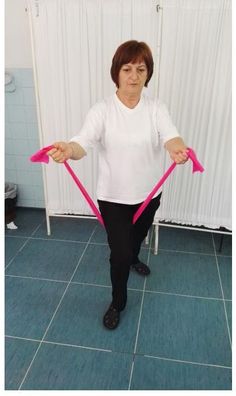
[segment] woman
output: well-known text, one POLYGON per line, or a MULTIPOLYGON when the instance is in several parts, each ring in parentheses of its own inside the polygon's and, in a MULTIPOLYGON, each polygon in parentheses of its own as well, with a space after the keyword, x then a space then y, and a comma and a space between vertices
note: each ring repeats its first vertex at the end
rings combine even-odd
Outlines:
POLYGON ((117 88, 116 92, 110 97, 94 105, 89 111, 79 134, 72 138, 70 142, 56 142, 53 149, 47 152, 55 161, 61 163, 69 159, 79 160, 85 156, 90 148, 96 146, 99 154, 99 166, 97 192, 98 203, 105 225, 110 251, 110 272, 112 287, 112 301, 103 318, 103 322, 106 328, 115 329, 119 323, 121 311, 125 308, 127 300, 127 285, 130 269, 136 270, 139 274, 144 276, 149 275, 150 271, 147 265, 141 262, 138 258, 142 241, 144 240, 153 221, 154 215, 160 204, 161 193, 154 197, 136 223, 132 224, 133 215, 161 176, 157 163, 163 144, 172 159, 178 164, 184 164, 187 160, 187 148, 177 131, 171 120, 166 106, 158 100, 152 100, 143 94, 143 88, 147 87, 153 73, 153 59, 150 49, 146 43, 132 40, 120 45, 113 58, 111 69, 111 76, 117 88))

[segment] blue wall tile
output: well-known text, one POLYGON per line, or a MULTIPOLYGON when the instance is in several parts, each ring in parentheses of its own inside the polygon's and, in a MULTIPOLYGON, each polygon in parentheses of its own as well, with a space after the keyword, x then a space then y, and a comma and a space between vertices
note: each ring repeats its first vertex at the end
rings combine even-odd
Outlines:
POLYGON ((15 85, 18 87, 34 87, 33 72, 32 68, 11 68, 6 70, 14 76, 15 85))
POLYGON ((24 123, 16 123, 12 122, 10 123, 11 131, 11 136, 9 137, 16 139, 24 139, 28 138, 28 133, 27 126, 24 121, 24 123))
POLYGON ((29 105, 24 107, 25 109, 25 115, 26 123, 37 123, 37 113, 36 106, 34 105, 29 105))
POLYGON ((25 121, 25 109, 23 105, 7 105, 6 103, 6 117, 7 121, 12 122, 14 122, 19 123, 17 122, 24 123, 25 121))
POLYGON ((35 91, 33 87, 24 87, 22 88, 23 94, 23 101, 24 105, 27 105, 32 106, 32 105, 36 106, 36 102, 35 91))
POLYGON ((6 90, 5 101, 6 104, 11 105, 23 105, 24 103, 23 96, 23 92, 22 88, 18 87, 14 87, 15 91, 14 92, 10 92, 6 90))
POLYGON ((13 75, 14 81, 8 89, 15 87, 15 92, 5 92, 5 133, 6 141, 5 145, 6 149, 5 154, 5 178, 6 182, 12 182, 18 185, 18 206, 35 207, 44 207, 43 185, 42 170, 41 166, 32 166, 29 161, 29 156, 39 149, 40 145, 39 140, 39 135, 37 121, 37 117, 35 93, 33 75, 33 70, 28 68, 26 69, 8 69, 7 71, 13 75))

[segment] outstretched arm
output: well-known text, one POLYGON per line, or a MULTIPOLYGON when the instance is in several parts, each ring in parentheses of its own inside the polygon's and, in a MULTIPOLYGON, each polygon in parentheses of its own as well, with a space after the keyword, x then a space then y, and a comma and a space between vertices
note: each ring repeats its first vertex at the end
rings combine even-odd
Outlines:
POLYGON ((54 148, 50 150, 47 154, 51 156, 53 160, 59 163, 63 163, 64 161, 69 159, 78 160, 82 158, 86 155, 86 152, 78 143, 74 142, 68 142, 70 143, 62 142, 56 142, 53 144, 54 148))

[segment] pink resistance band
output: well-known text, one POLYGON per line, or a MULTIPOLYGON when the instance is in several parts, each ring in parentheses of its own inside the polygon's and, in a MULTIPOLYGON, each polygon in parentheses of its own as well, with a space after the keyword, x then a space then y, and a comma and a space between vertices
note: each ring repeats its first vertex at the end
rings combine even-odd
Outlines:
MULTIPOLYGON (((133 224, 135 224, 138 219, 149 203, 154 195, 163 184, 168 177, 175 168, 177 164, 174 161, 172 164, 159 181, 155 186, 146 199, 138 209, 133 218, 133 224)), ((104 223, 101 214, 94 203, 92 199, 84 187, 67 162, 68 161, 64 161, 64 165, 72 177, 90 206, 93 212, 96 216, 101 224, 104 226, 104 223)), ((49 163, 49 158, 47 152, 55 147, 51 145, 40 150, 30 157, 31 162, 40 162, 49 163)), ((189 147, 187 152, 189 157, 193 162, 193 166, 192 171, 193 173, 197 171, 203 172, 204 169, 197 159, 194 151, 189 147)))
MULTIPOLYGON (((90 206, 93 212, 96 216, 101 224, 104 226, 104 223, 102 217, 100 213, 89 194, 88 194, 86 190, 67 162, 68 161, 64 161, 64 164, 66 168, 79 188, 86 200, 90 206)), ((49 162, 49 158, 47 154, 46 153, 50 150, 54 148, 54 146, 52 145, 43 148, 30 157, 31 162, 42 162, 47 163, 49 162)))
MULTIPOLYGON (((151 200, 154 195, 159 189, 163 184, 168 177, 175 168, 177 164, 174 161, 172 164, 165 173, 150 193, 142 204, 138 209, 134 215, 133 220, 133 225, 136 222, 151 200)), ((195 152, 190 148, 188 148, 187 153, 189 158, 192 160, 193 164, 192 173, 196 172, 197 171, 203 172, 205 170, 204 169, 197 159, 195 152)))

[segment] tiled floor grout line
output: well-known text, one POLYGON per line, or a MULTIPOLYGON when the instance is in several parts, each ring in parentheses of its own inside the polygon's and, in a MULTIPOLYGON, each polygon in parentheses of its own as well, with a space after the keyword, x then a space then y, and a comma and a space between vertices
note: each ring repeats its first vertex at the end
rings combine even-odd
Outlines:
MULTIPOLYGON (((15 238, 24 238, 36 240, 40 240, 55 241, 73 243, 88 243, 85 241, 81 241, 68 239, 48 238, 29 236, 29 237, 17 235, 13 236, 14 235, 6 235, 6 237, 15 238)), ((196 252, 178 250, 164 249, 159 248, 158 251, 161 252, 179 253, 188 254, 198 255, 211 256, 215 257, 215 253, 210 253, 196 252)), ((104 242, 96 242, 90 241, 90 245, 95 245, 108 246, 108 243, 104 242)), ((142 246, 142 249, 149 250, 151 247, 151 254, 153 254, 153 248, 150 246, 142 246)), ((216 253, 218 257, 232 257, 232 255, 228 255, 218 254, 216 253)))
POLYGON ((21 246, 16 253, 11 259, 7 265, 5 266, 5 270, 10 266, 20 251, 24 249, 23 248, 27 245, 30 240, 30 236, 29 238, 27 238, 25 242, 21 246))
POLYGON ((16 238, 23 239, 27 239, 31 237, 29 236, 20 235, 18 234, 19 235, 15 235, 7 234, 5 233, 5 238, 14 238, 12 239, 16 238))
POLYGON ((93 350, 107 352, 114 352, 111 350, 101 348, 97 348, 88 346, 79 345, 66 343, 57 342, 44 340, 27 338, 23 337, 13 336, 9 335, 5 335, 5 338, 15 339, 27 341, 40 343, 45 344, 49 344, 63 346, 77 348, 93 350))
MULTIPOLYGON (((37 280, 41 281, 45 281, 59 283, 68 283, 69 281, 70 280, 65 281, 67 280, 58 280, 45 278, 37 277, 26 276, 10 274, 7 274, 4 276, 8 277, 24 279, 37 280)), ((75 282, 70 282, 73 283, 75 282)))
POLYGON ((62 343, 49 341, 42 341, 42 343, 47 344, 49 344, 63 346, 77 348, 91 350, 103 352, 112 353, 113 351, 108 349, 98 348, 88 346, 78 345, 62 343))
MULTIPOLYGON (((15 339, 33 342, 38 342, 38 343, 55 345, 68 347, 73 348, 84 349, 109 353, 117 353, 125 355, 134 355, 133 352, 122 352, 114 350, 108 350, 100 348, 91 347, 87 346, 72 344, 63 343, 50 341, 33 339, 21 337, 6 335, 5 334, 5 338, 15 339)), ((232 367, 230 366, 216 365, 217 364, 205 363, 195 362, 183 360, 168 358, 159 356, 136 353, 137 357, 138 356, 155 359, 179 363, 195 365, 209 367, 213 367, 225 369, 232 369, 232 367)))
MULTIPOLYGON (((232 302, 232 299, 226 299, 214 297, 199 296, 189 295, 180 294, 176 293, 164 292, 152 290, 144 289, 146 290, 128 287, 129 292, 130 291, 137 291, 142 293, 144 290, 144 293, 157 294, 167 295, 181 297, 192 298, 208 300, 221 301, 225 301, 232 302)), ((65 280, 50 279, 38 277, 34 277, 18 275, 11 274, 7 274, 4 276, 8 277, 26 279, 45 281, 52 282, 65 283, 70 282, 65 280)), ((76 281, 72 281, 69 283, 77 285, 89 286, 105 288, 111 288, 111 286, 109 285, 105 285, 90 283, 76 281)))
MULTIPOLYGON (((141 320, 143 305, 144 298, 145 294, 145 290, 146 286, 147 277, 145 277, 144 284, 143 283, 142 298, 140 308, 138 323, 135 341, 135 344, 133 354, 133 360, 132 362, 130 375, 128 389, 129 390, 131 389, 132 377, 133 377, 134 363, 137 347, 139 332, 141 320)), ((147 260, 147 265, 149 266, 151 250, 151 245, 150 243, 147 260)), ((152 238, 152 234, 150 238, 151 240, 152 238)), ((153 234, 153 230, 152 228, 152 232, 153 234)))
POLYGON ((5 338, 16 339, 28 341, 41 343, 39 342, 41 342, 41 339, 37 339, 24 337, 17 336, 5 334, 5 338))
POLYGON ((72 240, 68 239, 69 240, 64 239, 54 238, 49 238, 35 237, 31 237, 29 238, 35 241, 39 240, 42 241, 47 241, 68 243, 86 244, 88 243, 85 241, 72 240))
POLYGON ((41 225, 41 224, 42 223, 38 224, 29 237, 24 237, 27 238, 25 242, 19 249, 9 262, 5 267, 5 270, 11 265, 15 258, 22 249, 23 251, 23 248, 27 245, 30 240, 32 235, 36 232, 41 225))
POLYGON ((22 386, 24 383, 31 368, 33 363, 44 340, 56 314, 61 304, 68 289, 70 285, 74 275, 77 270, 82 259, 86 251, 90 241, 96 229, 97 225, 96 224, 87 243, 82 254, 74 271, 66 287, 53 315, 46 329, 44 334, 36 351, 29 365, 18 389, 19 390, 21 390, 22 386))
MULTIPOLYGON (((6 237, 11 238, 27 238, 44 240, 49 241, 70 242, 87 243, 84 241, 80 241, 71 239, 67 239, 53 238, 54 237, 49 238, 39 237, 32 235, 36 233, 37 229, 33 231, 33 232, 30 236, 18 235, 7 235, 6 233, 6 237)), ((202 255, 211 256, 215 256, 215 253, 192 252, 191 251, 181 250, 165 249, 159 248, 158 251, 161 252, 165 252, 182 253, 202 255)), ((150 241, 149 241, 149 245, 144 244, 143 246, 142 244, 142 249, 147 249, 148 251, 151 247, 151 252, 153 255, 153 248, 150 241)), ((90 241, 91 246, 92 245, 104 245, 108 246, 108 242, 96 242, 90 241)), ((226 255, 220 254, 220 256, 229 257, 231 257, 231 255, 226 255)), ((40 224, 36 227, 38 228, 43 224, 40 224)))
POLYGON ((216 253, 215 244, 214 239, 212 234, 212 236, 213 244, 215 252, 215 257, 216 263, 218 274, 220 285, 222 296, 223 303, 224 307, 225 316, 227 328, 229 340, 231 348, 232 351, 232 342, 231 338, 229 325, 228 321, 228 317, 226 307, 224 295, 224 292, 221 278, 219 266, 218 259, 216 253))
MULTIPOLYGON (((189 295, 174 293, 168 292, 154 291, 146 289, 145 292, 145 293, 156 294, 167 295, 179 297, 188 298, 202 299, 205 300, 221 301, 223 300, 222 298, 212 297, 201 296, 189 295)), ((226 300, 225 298, 225 301, 233 301, 231 300, 226 300)))
MULTIPOLYGON (((50 241, 64 242, 75 243, 88 243, 85 241, 79 241, 71 239, 48 238, 47 238, 31 236, 28 237, 20 235, 6 235, 7 238, 24 238, 37 240, 50 241)), ((207 256, 211 256, 215 257, 215 253, 192 252, 191 252, 184 250, 161 249, 157 250, 160 252, 180 253, 189 254, 193 254, 207 256)), ((104 242, 94 242, 90 241, 90 245, 93 245, 108 246, 108 243, 104 242)), ((151 252, 154 256, 153 249, 150 244, 150 246, 142 246, 142 249, 149 250, 151 247, 151 252)), ((218 254, 216 253, 217 256, 224 257, 232 257, 232 255, 224 254, 218 254)), ((38 227, 40 227, 40 223, 38 227)))
MULTIPOLYGON (((215 253, 211 253, 195 252, 187 251, 177 250, 163 249, 159 248, 161 249, 158 249, 158 251, 174 253, 192 254, 199 255, 207 256, 211 256, 215 257, 215 253)), ((218 254, 218 256, 223 257, 231 257, 233 256, 229 255, 218 254)))
POLYGON ((39 224, 38 225, 35 229, 31 234, 30 236, 32 239, 34 235, 38 230, 41 226, 42 224, 42 222, 39 224))
POLYGON ((183 360, 174 359, 162 357, 158 357, 153 355, 146 355, 145 353, 144 357, 156 359, 167 361, 169 361, 179 363, 184 363, 189 364, 202 366, 213 367, 227 369, 232 369, 232 367, 228 366, 219 365, 207 363, 203 363, 187 361, 183 360))

